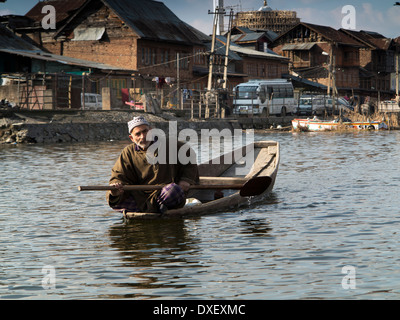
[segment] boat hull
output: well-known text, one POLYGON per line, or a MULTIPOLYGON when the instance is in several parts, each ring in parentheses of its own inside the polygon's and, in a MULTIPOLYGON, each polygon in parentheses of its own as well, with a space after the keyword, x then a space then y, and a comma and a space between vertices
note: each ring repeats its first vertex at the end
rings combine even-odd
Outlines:
MULTIPOLYGON (((232 151, 231 158, 222 155, 218 160, 214 159, 199 165, 200 181, 203 179, 209 182, 213 179, 207 179, 207 177, 226 177, 228 180, 238 178, 245 181, 257 177, 262 177, 267 176, 271 178, 271 182, 262 194, 251 198, 252 203, 262 199, 271 192, 274 186, 278 170, 280 158, 279 149, 279 143, 274 141, 261 141, 249 146, 241 148, 242 158, 232 163, 223 163, 224 159, 235 159, 233 155, 237 155, 238 150, 232 151), (240 175, 235 174, 240 166, 243 171, 243 162, 246 158, 246 150, 251 150, 253 146, 254 153, 254 162, 246 174, 240 175)), ((191 191, 188 198, 198 199, 201 203, 187 205, 182 208, 178 209, 169 210, 163 214, 154 213, 124 212, 124 218, 128 221, 132 220, 147 219, 183 218, 213 214, 219 212, 238 208, 249 203, 249 197, 241 197, 239 190, 223 190, 224 196, 218 199, 214 199, 215 190, 211 188, 208 190, 201 190, 191 191)), ((215 184, 221 184, 220 180, 216 180, 215 184)))
POLYGON ((333 131, 350 129, 363 130, 376 130, 387 129, 386 123, 381 122, 341 122, 318 120, 302 119, 293 119, 292 122, 292 127, 294 130, 305 131, 333 131))

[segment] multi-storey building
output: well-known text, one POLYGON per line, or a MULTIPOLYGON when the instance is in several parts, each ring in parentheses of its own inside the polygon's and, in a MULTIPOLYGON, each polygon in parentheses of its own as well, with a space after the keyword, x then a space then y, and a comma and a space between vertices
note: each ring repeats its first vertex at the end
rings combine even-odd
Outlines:
POLYGON ((291 59, 291 73, 303 78, 328 86, 332 83, 329 81, 330 71, 335 77, 336 88, 344 90, 350 90, 359 87, 359 65, 360 67, 359 51, 363 44, 341 32, 330 27, 306 23, 300 23, 295 27, 275 39, 271 46, 275 52, 291 59))
POLYGON ((268 6, 267 2, 268 1, 264 0, 264 4, 259 10, 255 11, 247 11, 237 12, 234 19, 233 25, 239 27, 246 27, 252 29, 265 30, 269 30, 274 32, 280 34, 290 29, 301 21, 297 18, 297 14, 295 11, 281 10, 274 10, 268 6))

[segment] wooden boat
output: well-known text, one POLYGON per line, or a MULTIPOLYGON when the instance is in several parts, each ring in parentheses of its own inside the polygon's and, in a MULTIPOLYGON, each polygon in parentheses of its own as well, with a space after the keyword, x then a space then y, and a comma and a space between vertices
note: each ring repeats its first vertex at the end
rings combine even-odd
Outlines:
POLYGON ((223 190, 224 196, 215 200, 215 191, 220 189, 221 184, 232 186, 232 184, 242 184, 257 177, 270 177, 269 184, 265 185, 261 194, 251 199, 252 203, 264 198, 273 188, 277 174, 280 158, 279 149, 279 143, 274 141, 260 141, 236 150, 205 163, 199 164, 200 183, 205 182, 208 184, 215 185, 217 189, 210 188, 198 190, 191 190, 188 197, 190 200, 183 208, 177 209, 169 210, 162 215, 155 213, 124 212, 124 217, 127 221, 138 219, 181 218, 205 215, 233 209, 249 203, 249 198, 241 196, 240 191, 229 189, 223 190), (246 174, 240 175, 236 175, 238 168, 243 168, 248 160, 246 157, 246 150, 254 149, 254 162, 246 174), (235 155, 241 151, 241 159, 236 161, 235 155), (224 164, 224 159, 233 159, 229 162, 224 164))
POLYGON ((383 122, 374 121, 370 122, 367 121, 363 122, 340 122, 336 120, 330 120, 308 119, 292 119, 292 126, 294 130, 305 131, 333 131, 342 129, 373 130, 377 130, 388 129, 387 125, 383 122))

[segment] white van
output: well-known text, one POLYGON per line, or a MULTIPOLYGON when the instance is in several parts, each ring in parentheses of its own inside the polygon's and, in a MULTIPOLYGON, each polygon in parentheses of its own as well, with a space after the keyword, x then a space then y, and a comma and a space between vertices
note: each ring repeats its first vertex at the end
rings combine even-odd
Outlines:
POLYGON ((250 115, 248 114, 258 115, 265 117, 269 115, 278 115, 283 116, 295 113, 297 106, 296 100, 294 97, 294 91, 292 83, 284 79, 276 79, 274 80, 252 80, 248 82, 237 85, 234 89, 233 113, 237 115, 250 115))
POLYGON ((90 93, 85 93, 85 100, 83 104, 83 96, 81 92, 81 108, 85 110, 101 110, 102 108, 102 95, 98 94, 90 93))
POLYGON ((381 112, 400 112, 400 105, 397 101, 393 100, 385 100, 387 101, 382 101, 378 106, 378 111, 381 112))
MULTIPOLYGON (((332 115, 333 111, 333 98, 330 96, 325 96, 322 95, 314 97, 313 102, 313 107, 312 111, 313 115, 317 115, 321 116, 326 114, 328 115, 332 115)), ((335 114, 340 114, 340 113, 353 111, 351 106, 350 105, 344 98, 338 97, 335 100, 335 114)))

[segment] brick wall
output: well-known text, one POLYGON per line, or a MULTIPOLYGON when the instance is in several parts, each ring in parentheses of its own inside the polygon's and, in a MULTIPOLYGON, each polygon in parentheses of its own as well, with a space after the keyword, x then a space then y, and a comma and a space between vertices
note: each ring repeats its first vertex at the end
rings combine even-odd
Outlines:
POLYGON ((102 41, 69 41, 64 43, 63 51, 65 56, 107 64, 114 66, 135 70, 137 67, 136 54, 137 50, 136 46, 137 38, 130 36, 116 39, 110 39, 110 42, 102 41))

